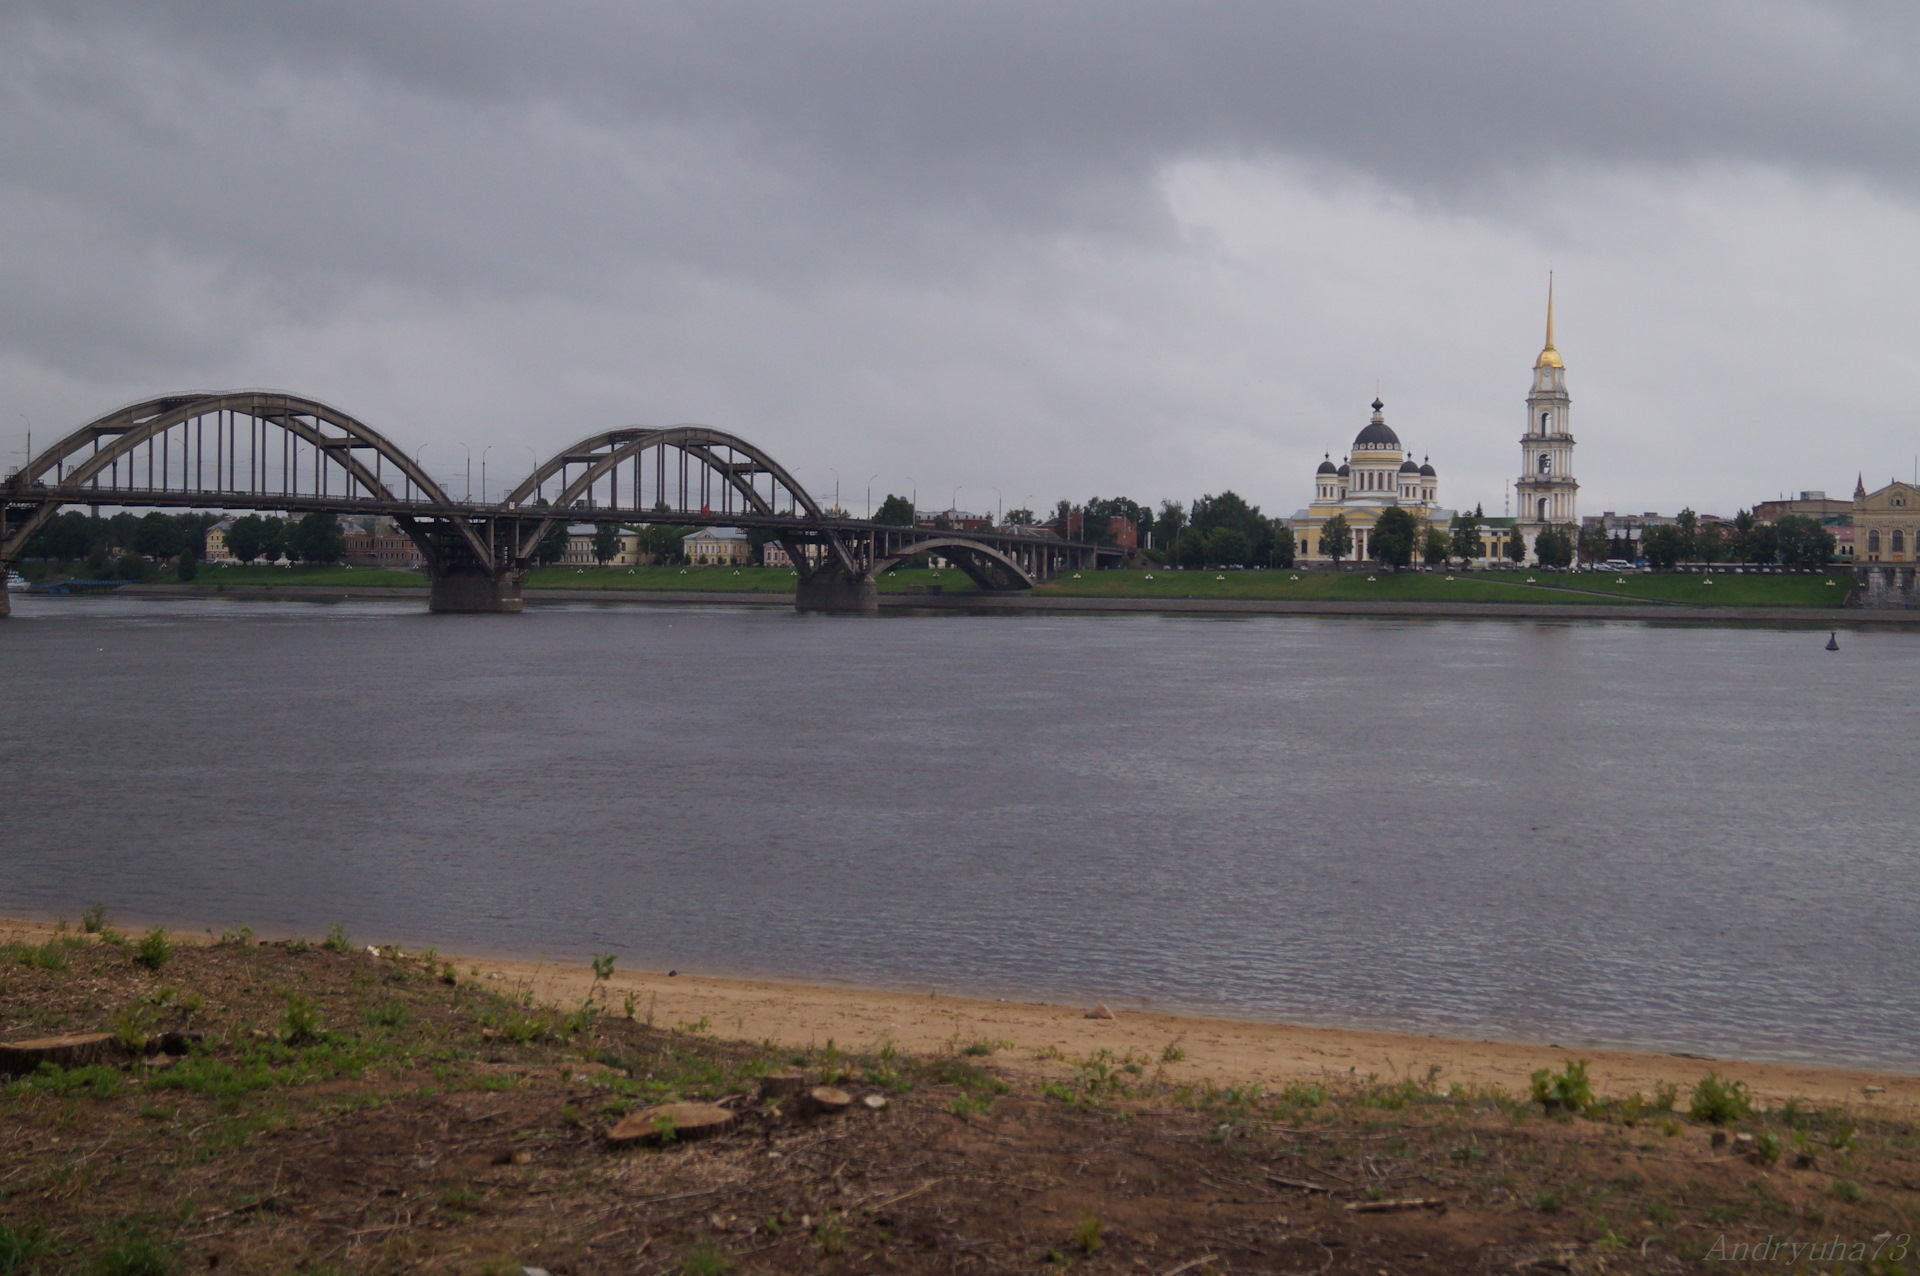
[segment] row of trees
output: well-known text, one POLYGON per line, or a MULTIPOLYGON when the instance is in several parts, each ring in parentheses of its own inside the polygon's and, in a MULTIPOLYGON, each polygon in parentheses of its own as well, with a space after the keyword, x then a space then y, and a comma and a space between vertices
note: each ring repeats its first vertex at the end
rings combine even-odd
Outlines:
POLYGON ((338 562, 345 553, 344 534, 337 515, 330 513, 311 513, 297 520, 247 515, 234 520, 225 536, 227 551, 243 563, 261 559, 276 560, 283 556, 292 561, 320 564, 338 562))
POLYGON ((69 510, 52 518, 28 542, 23 551, 26 558, 71 562, 129 554, 165 561, 186 553, 196 558, 204 556, 205 529, 219 520, 217 515, 203 513, 167 514, 155 511, 142 516, 124 512, 102 519, 77 510, 69 510))

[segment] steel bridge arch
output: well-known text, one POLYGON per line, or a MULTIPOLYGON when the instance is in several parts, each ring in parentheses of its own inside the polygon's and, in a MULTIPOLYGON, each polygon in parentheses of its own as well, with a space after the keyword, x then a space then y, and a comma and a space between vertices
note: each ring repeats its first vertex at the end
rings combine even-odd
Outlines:
POLYGON ((957 535, 941 535, 929 539, 902 543, 884 553, 876 553, 865 574, 868 579, 877 580, 880 574, 916 557, 936 551, 953 561, 984 590, 1033 589, 1037 583, 1032 575, 1012 558, 988 545, 957 535))
POLYGON ((8 503, 38 503, 22 524, 8 526, 0 545, 0 559, 13 562, 30 537, 66 504, 152 504, 155 497, 204 498, 210 503, 276 508, 290 499, 299 503, 299 453, 282 451, 283 488, 275 492, 269 484, 270 437, 255 438, 250 426, 247 443, 248 489, 221 484, 220 470, 227 468, 229 484, 237 484, 240 453, 236 416, 312 447, 310 466, 316 499, 327 500, 329 470, 338 471, 343 481, 340 499, 352 501, 356 484, 369 502, 412 507, 395 513, 396 520, 432 561, 442 556, 415 516, 441 517, 458 530, 475 559, 491 567, 492 554, 466 518, 454 512, 448 495, 404 450, 360 420, 321 401, 282 392, 249 390, 166 395, 129 404, 83 425, 38 454, 4 486, 8 503), (221 414, 230 414, 225 442, 216 424, 213 487, 205 484, 204 430, 200 431, 197 465, 192 435, 180 439, 180 482, 172 482, 171 432, 221 414), (391 463, 421 498, 396 496, 385 480, 383 462, 391 463), (134 463, 142 447, 147 448, 148 487, 134 487, 134 463), (152 487, 156 444, 162 447, 159 488, 152 487), (372 469, 353 453, 371 450, 377 455, 372 469), (128 484, 119 483, 119 464, 128 461, 128 484))
MULTIPOLYGON (((545 460, 501 501, 504 509, 537 510, 540 519, 515 539, 515 563, 528 562, 555 522, 593 517, 595 489, 604 481, 611 485, 610 508, 618 508, 619 466, 657 448, 657 475, 663 475, 667 449, 676 450, 722 481, 727 491, 739 496, 744 506, 737 512, 777 518, 782 492, 787 495, 787 513, 825 522, 826 513, 796 479, 765 450, 738 435, 695 423, 664 427, 629 426, 588 436, 545 460), (557 478, 562 486, 550 504, 527 506, 528 499, 543 496, 545 484, 557 478), (763 494, 754 479, 767 475, 769 489, 763 494), (580 473, 568 475, 572 466, 582 466, 580 473)), ((860 570, 844 539, 825 527, 821 533, 837 565, 851 577, 860 570)), ((798 571, 810 571, 797 538, 784 533, 779 535, 798 571)), ((684 504, 660 510, 663 519, 695 512, 684 504)), ((635 508, 640 506, 643 477, 636 467, 634 486, 635 508)), ((663 480, 656 476, 656 497, 664 503, 663 480)))

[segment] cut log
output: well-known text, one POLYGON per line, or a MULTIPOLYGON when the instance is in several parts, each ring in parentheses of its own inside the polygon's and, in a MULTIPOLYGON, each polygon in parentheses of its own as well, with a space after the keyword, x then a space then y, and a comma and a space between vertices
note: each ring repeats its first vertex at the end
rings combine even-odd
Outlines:
POLYGON ((63 1068, 85 1067, 116 1060, 124 1053, 115 1034, 96 1033, 70 1035, 0 1044, 0 1074, 19 1075, 33 1072, 44 1062, 63 1068))
POLYGON ((877 1093, 870 1093, 863 1098, 862 1103, 870 1110, 877 1112, 885 1109, 888 1104, 887 1096, 877 1093))
POLYGON ((1112 1020, 1116 1018, 1115 1014, 1105 1003, 1099 1003, 1084 1016, 1089 1019, 1112 1020))
POLYGON ((628 1114, 607 1133, 608 1141, 617 1145, 695 1141, 716 1136, 731 1128, 738 1118, 735 1113, 712 1104, 683 1102, 653 1106, 628 1114))
POLYGON ((764 1101, 772 1101, 798 1093, 807 1088, 807 1079, 804 1073, 796 1070, 789 1070, 771 1074, 761 1079, 759 1091, 760 1098, 764 1101))
POLYGON ((818 1086, 805 1092, 799 1105, 801 1112, 811 1115, 827 1115, 846 1111, 853 1104, 852 1096, 845 1091, 834 1087, 818 1086))
POLYGON ((1353 1202, 1343 1207, 1346 1211, 1358 1213, 1393 1212, 1415 1210, 1425 1210, 1444 1211, 1447 1207, 1446 1201, 1440 1199, 1415 1197, 1353 1202))
POLYGON ((1305 1192, 1312 1193, 1331 1193, 1332 1189, 1311 1181, 1293 1179, 1267 1173, 1266 1178, 1271 1182, 1305 1192))

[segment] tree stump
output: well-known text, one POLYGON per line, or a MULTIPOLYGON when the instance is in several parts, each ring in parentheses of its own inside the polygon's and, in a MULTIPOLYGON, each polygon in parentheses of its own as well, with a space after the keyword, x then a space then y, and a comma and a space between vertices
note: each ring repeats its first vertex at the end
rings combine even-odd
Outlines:
POLYGON ((11 1043, 0 1044, 0 1074, 19 1075, 34 1072, 43 1061, 64 1068, 85 1067, 109 1061, 122 1053, 116 1036, 111 1033, 69 1035, 11 1043))
POLYGON ((705 1103, 682 1102, 653 1106, 628 1114, 607 1133, 607 1140, 616 1145, 698 1141, 724 1133, 738 1120, 737 1115, 728 1109, 705 1103))
POLYGON ((846 1111, 853 1104, 852 1096, 845 1091, 834 1087, 818 1086, 805 1092, 799 1106, 803 1113, 809 1115, 829 1115, 846 1111))
POLYGON ((762 1101, 773 1101, 798 1093, 807 1088, 807 1079, 804 1073, 796 1070, 789 1070, 771 1074, 761 1079, 759 1094, 762 1101))

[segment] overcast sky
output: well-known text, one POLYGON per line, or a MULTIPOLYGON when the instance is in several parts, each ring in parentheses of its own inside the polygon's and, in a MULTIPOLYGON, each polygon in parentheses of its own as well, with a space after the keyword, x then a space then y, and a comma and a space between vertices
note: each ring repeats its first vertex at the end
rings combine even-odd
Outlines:
POLYGON ((486 455, 493 492, 543 454, 613 424, 703 422, 755 439, 814 490, 863 513, 867 486, 976 510, 1118 494, 1149 502, 1234 488, 1272 514, 1304 506, 1321 453, 1342 456, 1378 391, 1401 438, 1440 470, 1442 503, 1502 511, 1553 269, 1585 512, 1694 508, 1726 514, 1784 491, 1913 477, 1920 437, 1920 9, 1909 3, 1393 3, 863 2, 533 3, 5 0, 0 28, 0 444, 17 465, 30 417, 37 445, 123 402, 171 390, 269 386, 324 399, 389 432, 459 490, 463 444, 486 455))

